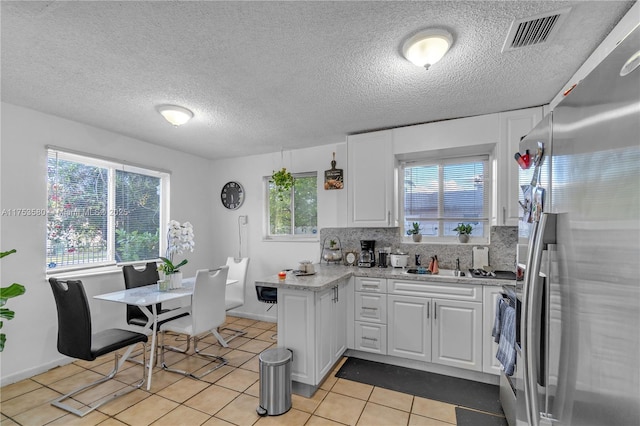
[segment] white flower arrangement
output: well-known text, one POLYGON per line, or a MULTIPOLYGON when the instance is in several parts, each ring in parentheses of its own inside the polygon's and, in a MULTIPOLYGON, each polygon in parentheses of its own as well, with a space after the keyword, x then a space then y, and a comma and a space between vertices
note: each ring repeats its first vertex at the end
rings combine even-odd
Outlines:
POLYGON ((193 226, 188 222, 181 224, 178 221, 172 220, 168 224, 166 257, 159 257, 163 262, 158 268, 158 270, 168 275, 178 272, 180 267, 188 263, 187 259, 182 260, 179 264, 174 264, 174 256, 181 254, 187 250, 193 252, 195 244, 194 241, 194 237, 193 226))

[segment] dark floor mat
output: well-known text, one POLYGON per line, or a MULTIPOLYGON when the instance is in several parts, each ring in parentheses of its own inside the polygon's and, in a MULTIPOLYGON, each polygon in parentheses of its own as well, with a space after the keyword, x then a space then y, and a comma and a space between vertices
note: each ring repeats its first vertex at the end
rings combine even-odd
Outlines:
POLYGON ((504 416, 499 399, 499 390, 498 386, 412 369, 360 359, 349 357, 337 373, 336 377, 342 378, 414 395, 491 413, 504 416))
POLYGON ((456 422, 457 426, 508 426, 508 424, 505 417, 496 416, 489 414, 458 407, 456 407, 456 422))

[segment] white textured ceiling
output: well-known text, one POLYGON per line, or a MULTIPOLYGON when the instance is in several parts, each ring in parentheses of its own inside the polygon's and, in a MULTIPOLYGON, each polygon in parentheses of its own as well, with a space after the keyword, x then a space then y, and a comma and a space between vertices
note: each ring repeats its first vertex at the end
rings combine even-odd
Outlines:
POLYGON ((305 2, 57 1, 53 2, 1 1, 1 100, 212 159, 280 151, 344 141, 346 134, 508 110, 548 103, 617 23, 634 1, 539 1, 305 2), (500 53, 512 20, 571 6, 570 14, 550 44, 500 53), (409 35, 431 25, 446 28, 454 35, 454 46, 444 58, 428 71, 411 65, 400 54, 402 41, 409 35), (164 103, 179 104, 195 112, 194 120, 179 128, 172 128, 154 109, 164 103))

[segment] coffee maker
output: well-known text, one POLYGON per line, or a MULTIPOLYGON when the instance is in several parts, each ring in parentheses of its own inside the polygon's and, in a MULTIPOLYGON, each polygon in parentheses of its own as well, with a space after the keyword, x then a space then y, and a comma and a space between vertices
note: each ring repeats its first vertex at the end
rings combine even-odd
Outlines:
POLYGON ((360 242, 361 246, 361 250, 359 259, 358 264, 359 267, 372 267, 376 265, 375 258, 375 240, 361 240, 360 242))

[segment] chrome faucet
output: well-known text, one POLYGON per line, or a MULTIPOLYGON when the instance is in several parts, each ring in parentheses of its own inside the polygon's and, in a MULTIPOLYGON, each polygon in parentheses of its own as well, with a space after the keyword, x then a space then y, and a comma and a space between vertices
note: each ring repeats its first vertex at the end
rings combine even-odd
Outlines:
POLYGON ((456 260, 455 272, 455 276, 460 276, 460 262, 458 257, 456 260))

